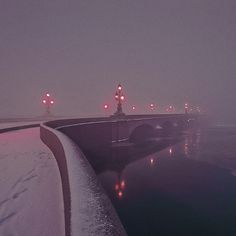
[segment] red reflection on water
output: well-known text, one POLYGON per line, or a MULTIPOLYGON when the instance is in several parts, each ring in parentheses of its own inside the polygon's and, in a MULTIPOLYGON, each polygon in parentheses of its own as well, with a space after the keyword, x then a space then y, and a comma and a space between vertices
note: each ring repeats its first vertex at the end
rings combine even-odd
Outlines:
POLYGON ((119 185, 117 183, 115 186, 115 190, 119 190, 119 185))
POLYGON ((122 198, 121 197, 123 196, 123 192, 121 191, 118 192, 118 197, 122 198))
POLYGON ((121 198, 123 196, 124 190, 126 186, 125 180, 120 180, 119 178, 118 183, 115 184, 115 189, 119 198, 121 198))
POLYGON ((120 182, 122 183, 120 185, 123 190, 125 187, 125 181, 124 180, 120 182))

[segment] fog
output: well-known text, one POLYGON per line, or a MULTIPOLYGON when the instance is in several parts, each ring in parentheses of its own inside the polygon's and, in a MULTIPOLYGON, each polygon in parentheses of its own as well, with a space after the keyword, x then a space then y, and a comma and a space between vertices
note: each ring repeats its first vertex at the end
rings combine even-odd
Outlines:
POLYGON ((122 84, 125 96, 124 109, 126 113, 135 113, 131 109, 132 104, 136 106, 136 113, 149 113, 148 104, 153 103, 159 106, 159 112, 163 112, 166 106, 171 104, 175 106, 177 111, 183 111, 185 101, 194 107, 198 106, 217 122, 236 123, 235 89, 236 91, 236 0, 108 0, 89 0, 66 1, 44 0, 37 1, 27 0, 0 0, 0 118, 7 117, 28 117, 39 116, 44 113, 42 98, 46 92, 50 92, 55 101, 52 113, 56 115, 95 116, 103 116, 115 112, 115 105, 114 94, 118 83, 122 84), (110 106, 109 110, 105 111, 103 106, 107 102, 110 106))

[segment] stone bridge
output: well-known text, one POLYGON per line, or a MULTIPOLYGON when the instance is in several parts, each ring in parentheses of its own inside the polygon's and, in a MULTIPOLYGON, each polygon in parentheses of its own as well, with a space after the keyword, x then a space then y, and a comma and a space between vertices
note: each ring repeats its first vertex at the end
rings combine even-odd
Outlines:
POLYGON ((185 129, 194 124, 199 122, 199 115, 193 114, 161 114, 157 115, 132 115, 123 117, 118 119, 114 117, 106 118, 92 118, 76 119, 60 120, 47 122, 48 126, 60 131, 67 135, 83 149, 87 149, 110 145, 112 143, 124 141, 139 142, 146 139, 148 137, 153 136, 158 133, 158 134, 169 133, 173 131, 180 131, 185 129))

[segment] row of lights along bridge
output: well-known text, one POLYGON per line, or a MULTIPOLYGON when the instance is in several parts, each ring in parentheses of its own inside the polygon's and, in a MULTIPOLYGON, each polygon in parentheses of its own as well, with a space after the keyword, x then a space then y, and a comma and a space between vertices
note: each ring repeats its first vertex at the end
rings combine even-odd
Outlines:
MULTIPOLYGON (((115 99, 117 102, 117 109, 113 116, 120 117, 124 116, 125 114, 122 109, 122 105, 125 99, 125 97, 123 93, 121 84, 119 84, 115 93, 115 99)), ((45 106, 46 110, 46 115, 50 115, 51 113, 51 108, 53 104, 54 106, 54 101, 49 93, 46 93, 46 94, 42 101, 45 106)), ((184 107, 185 114, 188 114, 189 112, 193 112, 193 109, 188 107, 190 106, 186 103, 185 102, 184 107)), ((158 106, 153 103, 152 103, 148 106, 148 110, 151 111, 156 111, 158 106)), ((166 109, 166 112, 171 113, 175 112, 175 109, 173 105, 169 105, 166 109)), ((105 104, 104 107, 105 110, 109 110, 110 106, 107 104, 105 104)), ((134 111, 136 110, 136 106, 134 104, 131 109, 134 111)), ((199 113, 200 113, 200 110, 198 106, 195 111, 199 113)))
MULTIPOLYGON (((125 115, 122 110, 122 103, 124 102, 125 98, 125 97, 122 91, 122 87, 121 84, 119 84, 115 93, 115 98, 117 102, 117 109, 115 113, 114 112, 114 116, 123 116, 125 115)), ((188 114, 189 112, 193 112, 193 109, 189 107, 188 103, 186 103, 185 102, 184 107, 185 114, 188 114)), ((175 109, 173 105, 169 105, 166 109, 166 112, 171 113, 175 112, 175 109)), ((154 111, 156 111, 157 107, 157 106, 152 103, 151 103, 149 107, 149 110, 154 111)), ((104 107, 105 110, 109 109, 109 105, 107 104, 105 104, 104 107)), ((200 110, 198 106, 196 109, 196 112, 200 113, 200 110)), ((136 107, 134 104, 132 107, 133 112, 135 109, 136 111, 136 107)))

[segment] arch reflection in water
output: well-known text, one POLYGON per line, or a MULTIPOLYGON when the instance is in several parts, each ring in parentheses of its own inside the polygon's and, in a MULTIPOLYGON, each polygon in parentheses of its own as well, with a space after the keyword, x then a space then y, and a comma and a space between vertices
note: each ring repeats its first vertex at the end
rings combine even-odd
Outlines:
POLYGON ((178 142, 182 141, 182 137, 163 137, 161 138, 151 139, 139 145, 137 145, 127 142, 114 143, 109 147, 100 147, 95 150, 86 150, 85 154, 97 174, 100 175, 105 172, 113 172, 114 174, 110 181, 113 181, 113 195, 120 200, 124 199, 127 186, 127 182, 125 179, 124 172, 127 166, 136 162, 143 158, 147 158, 150 167, 153 167, 157 161, 157 157, 156 153, 161 151, 177 143, 178 142))
MULTIPOLYGON (((93 148, 92 150, 88 149, 87 150, 83 150, 87 158, 97 174, 100 174, 106 171, 115 171, 116 173, 120 173, 124 170, 126 166, 140 159, 147 157, 147 156, 165 149, 183 140, 182 136, 177 137, 171 137, 156 139, 152 139, 148 140, 144 143, 137 145, 127 142, 114 143, 107 147, 101 147, 93 148)), ((172 148, 171 151, 172 154, 172 148)))
POLYGON ((114 147, 115 151, 109 156, 110 164, 100 172, 99 178, 111 199, 128 234, 132 236, 155 235, 178 235, 187 236, 212 235, 216 236, 229 235, 235 236, 236 198, 236 179, 225 170, 219 168, 204 161, 195 161, 196 158, 203 160, 209 157, 209 153, 217 154, 219 149, 212 145, 216 140, 219 146, 221 143, 226 145, 225 136, 218 132, 213 132, 209 139, 209 133, 200 133, 186 132, 186 138, 180 143, 172 142, 173 138, 167 138, 158 142, 149 142, 142 146, 137 146, 126 144, 114 147), (122 179, 125 181, 124 189, 121 188, 122 179), (185 151, 187 151, 189 158, 186 158, 185 151), (170 148, 173 156, 170 159, 170 148), (204 139, 200 141, 202 134, 204 139), (209 146, 213 149, 208 151, 209 146))
POLYGON ((190 131, 186 134, 185 139, 183 144, 183 148, 184 154, 186 157, 197 158, 197 153, 198 153, 201 142, 201 137, 202 135, 201 130, 195 130, 195 132, 191 131, 190 131))
POLYGON ((184 144, 184 153, 187 158, 189 154, 189 141, 187 136, 186 136, 184 144))

